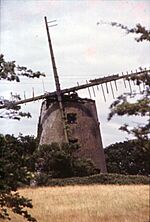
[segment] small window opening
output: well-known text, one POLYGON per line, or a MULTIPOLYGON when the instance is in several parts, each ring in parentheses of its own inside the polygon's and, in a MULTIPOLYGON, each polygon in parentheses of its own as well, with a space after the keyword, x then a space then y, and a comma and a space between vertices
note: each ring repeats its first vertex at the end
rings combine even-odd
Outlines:
POLYGON ((78 139, 76 138, 71 138, 70 140, 69 138, 69 143, 70 143, 74 144, 78 142, 78 139))
POLYGON ((77 120, 77 114, 75 113, 68 113, 67 116, 67 123, 69 124, 73 124, 78 122, 76 122, 77 120))

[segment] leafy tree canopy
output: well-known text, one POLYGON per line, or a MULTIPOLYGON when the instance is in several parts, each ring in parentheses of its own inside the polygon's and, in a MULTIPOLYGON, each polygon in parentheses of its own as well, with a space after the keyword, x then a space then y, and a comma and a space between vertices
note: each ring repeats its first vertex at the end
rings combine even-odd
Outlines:
POLYGON ((113 144, 109 146, 104 149, 106 160, 107 167, 108 173, 126 174, 133 175, 149 175, 150 171, 149 164, 150 153, 148 149, 147 150, 143 149, 140 142, 137 140, 129 140, 127 141, 121 142, 113 144))
POLYGON ((33 163, 31 160, 31 155, 37 147, 37 143, 34 137, 27 136, 23 137, 21 134, 18 138, 16 138, 12 135, 4 135, 6 136, 0 135, 0 218, 3 219, 9 219, 9 215, 7 210, 8 208, 12 210, 13 212, 21 215, 29 221, 36 221, 27 211, 25 208, 26 207, 32 208, 32 205, 31 200, 28 199, 19 195, 18 191, 17 193, 17 188, 21 186, 21 184, 28 184, 29 182, 30 176, 30 172, 33 167, 33 163))
MULTIPOLYGON (((149 71, 145 71, 142 76, 135 76, 133 79, 140 88, 141 84, 144 88, 139 94, 135 93, 125 93, 117 98, 117 100, 112 103, 110 107, 110 112, 108 116, 108 120, 110 120, 114 115, 123 116, 125 115, 130 116, 135 116, 146 117, 148 121, 143 121, 143 124, 138 124, 137 127, 129 127, 128 124, 124 124, 124 126, 121 126, 120 129, 128 133, 128 134, 132 134, 134 137, 138 139, 138 141, 144 149, 150 149, 150 73, 149 71), (132 97, 132 102, 131 100, 132 97)), ((148 30, 144 27, 139 24, 137 24, 135 28, 129 29, 128 27, 118 23, 112 21, 111 25, 114 26, 119 27, 127 31, 127 33, 133 33, 140 34, 140 37, 136 38, 136 41, 140 42, 141 41, 145 40, 149 42, 150 40, 150 31, 148 30)))

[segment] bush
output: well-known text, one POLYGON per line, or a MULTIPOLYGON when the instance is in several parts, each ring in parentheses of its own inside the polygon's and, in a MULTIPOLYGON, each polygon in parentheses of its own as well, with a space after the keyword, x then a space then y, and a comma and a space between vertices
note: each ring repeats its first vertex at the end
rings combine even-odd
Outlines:
POLYGON ((126 141, 118 143, 113 144, 109 146, 104 149, 106 160, 107 169, 109 173, 115 173, 135 175, 149 175, 150 173, 150 169, 149 158, 150 150, 148 149, 144 149, 144 147, 140 144, 138 140, 128 140, 130 141, 126 141))
POLYGON ((138 184, 142 184, 149 185, 150 179, 149 181, 149 177, 145 176, 126 175, 116 174, 96 174, 94 175, 93 175, 85 177, 78 177, 59 179, 49 179, 47 183, 46 182, 46 186, 59 186, 78 185, 85 185, 104 184, 112 184, 125 185, 129 185, 133 184, 137 185, 138 184))
POLYGON ((53 143, 49 145, 43 145, 39 146, 39 149, 35 152, 34 157, 36 163, 35 164, 36 171, 38 172, 35 179, 36 179, 38 185, 44 185, 49 178, 63 178, 77 176, 86 176, 91 175, 95 173, 95 167, 93 163, 89 160, 78 158, 73 155, 74 151, 78 149, 80 147, 77 145, 64 143, 64 144, 53 143))
POLYGON ((85 159, 77 158, 78 159, 74 159, 73 164, 73 176, 76 176, 80 177, 92 175, 96 173, 97 171, 95 167, 93 162, 89 159, 85 159))

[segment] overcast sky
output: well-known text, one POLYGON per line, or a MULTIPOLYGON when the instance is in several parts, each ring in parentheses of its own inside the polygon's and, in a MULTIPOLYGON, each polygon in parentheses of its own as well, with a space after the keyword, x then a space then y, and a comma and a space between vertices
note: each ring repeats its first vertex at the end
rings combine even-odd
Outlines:
MULTIPOLYGON (((10 61, 15 60, 17 64, 22 65, 37 71, 46 72, 46 78, 38 80, 23 79, 20 83, 9 83, 5 81, 0 81, 0 96, 10 97, 10 92, 19 92, 23 99, 24 90, 27 98, 31 96, 33 87, 36 95, 40 95, 46 91, 54 91, 55 87, 49 53, 48 45, 44 20, 44 16, 47 16, 48 20, 52 20, 57 19, 57 26, 50 29, 53 44, 57 67, 60 78, 61 88, 71 87, 77 85, 77 82, 84 84, 86 80, 98 78, 104 76, 134 70, 141 66, 144 67, 149 67, 150 49, 147 42, 137 43, 134 39, 134 35, 126 35, 124 31, 101 23, 101 21, 109 22, 114 21, 121 23, 129 27, 133 27, 138 23, 150 28, 150 1, 137 1, 81 0, 53 0, 0 0, 1 4, 0 27, 1 25, 0 48, 1 53, 5 55, 6 61, 10 61)), ((105 104, 101 90, 97 91, 95 87, 96 93, 96 98, 92 93, 92 98, 96 100, 97 111, 101 127, 103 142, 105 146, 125 139, 126 135, 118 130, 119 126, 125 122, 127 118, 115 118, 109 122, 107 120, 109 110, 108 108, 113 101, 112 94, 107 95, 107 101, 105 104)), ((2 119, 0 121, 0 132, 5 134, 8 133, 17 135, 19 133, 36 135, 41 101, 24 105, 22 110, 30 111, 32 115, 32 119, 18 121, 2 119)), ((130 90, 124 88, 123 81, 118 82, 119 92, 116 92, 115 96, 130 90)), ((88 90, 83 90, 78 94, 82 97, 89 97, 88 90)), ((130 123, 138 121, 132 117, 130 123)))

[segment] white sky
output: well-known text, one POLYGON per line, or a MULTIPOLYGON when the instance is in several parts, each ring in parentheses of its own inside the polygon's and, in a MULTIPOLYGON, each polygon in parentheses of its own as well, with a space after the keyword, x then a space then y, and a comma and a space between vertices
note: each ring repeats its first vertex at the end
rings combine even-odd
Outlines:
MULTIPOLYGON (((39 95, 45 91, 54 91, 55 87, 50 59, 44 20, 44 15, 50 20, 57 19, 58 26, 54 27, 50 29, 58 71, 62 88, 74 86, 78 83, 83 83, 87 80, 118 73, 134 70, 141 66, 144 67, 149 67, 150 49, 147 42, 137 43, 134 39, 135 35, 126 35, 124 31, 107 25, 96 25, 102 20, 108 22, 115 21, 133 28, 138 23, 150 28, 150 1, 121 1, 83 0, 53 0, 1 0, 0 19, 1 34, 0 39, 0 50, 5 56, 6 61, 10 61, 15 60, 17 64, 22 65, 37 71, 45 72, 47 77, 43 79, 45 89, 43 89, 42 79, 38 80, 23 79, 20 83, 11 83, 4 81, 0 81, 0 96, 10 97, 10 92, 19 92, 23 98, 24 90, 26 93, 26 97, 32 96, 32 89, 34 86, 35 95, 39 95)), ((101 126, 102 135, 104 146, 120 141, 124 140, 127 135, 118 130, 119 126, 127 121, 125 117, 121 118, 117 117, 108 122, 107 117, 109 112, 108 108, 113 101, 111 94, 107 95, 107 101, 105 104, 101 90, 97 91, 95 87, 96 97, 92 96, 96 101, 98 115, 101 126)), ((5 134, 8 133, 17 135, 19 133, 36 135, 41 101, 23 105, 23 109, 32 113, 32 119, 18 121, 2 119, 0 121, 0 132, 5 134)), ((119 92, 115 94, 117 96, 126 90, 123 85, 123 81, 118 82, 119 92)), ((83 90, 78 94, 83 97, 89 97, 87 90, 83 90)), ((131 123, 138 120, 132 117, 129 121, 131 123)))

